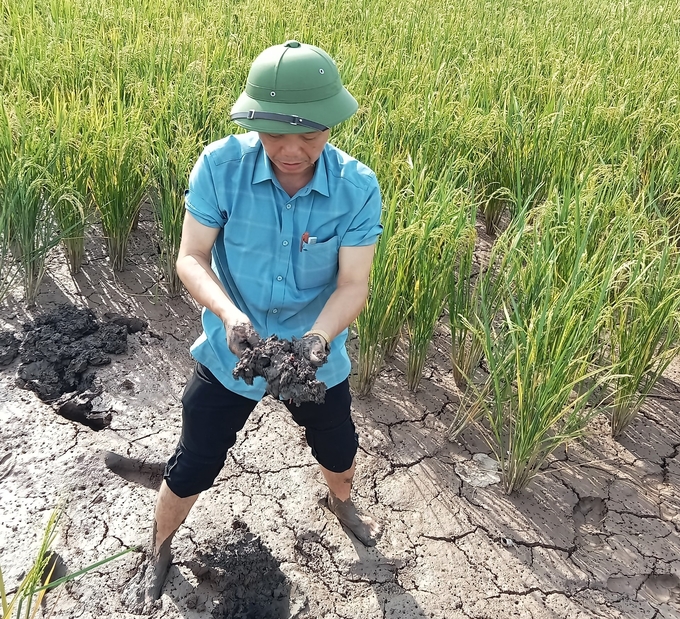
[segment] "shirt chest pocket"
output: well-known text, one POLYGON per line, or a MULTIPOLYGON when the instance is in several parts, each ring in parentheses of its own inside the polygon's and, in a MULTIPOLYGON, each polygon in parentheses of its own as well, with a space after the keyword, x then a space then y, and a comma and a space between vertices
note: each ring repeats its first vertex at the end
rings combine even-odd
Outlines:
POLYGON ((338 266, 339 237, 333 237, 327 241, 310 244, 304 244, 302 251, 298 252, 294 266, 294 275, 298 289, 307 289, 324 286, 331 282, 337 274, 338 266))

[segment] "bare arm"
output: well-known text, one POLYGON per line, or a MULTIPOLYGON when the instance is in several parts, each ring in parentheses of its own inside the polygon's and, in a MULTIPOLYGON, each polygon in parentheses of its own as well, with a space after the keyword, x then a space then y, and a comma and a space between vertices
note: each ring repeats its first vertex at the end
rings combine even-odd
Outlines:
POLYGON ((368 283, 374 252, 374 245, 359 247, 341 247, 339 253, 339 267, 337 287, 326 303, 314 324, 313 329, 319 329, 325 331, 332 340, 355 320, 365 305, 368 294, 368 283))
POLYGON ((176 267, 177 273, 191 295, 197 302, 214 313, 227 325, 250 322, 247 316, 234 305, 211 267, 211 251, 219 233, 220 229, 206 226, 197 221, 190 213, 186 212, 184 221, 181 242, 176 267))

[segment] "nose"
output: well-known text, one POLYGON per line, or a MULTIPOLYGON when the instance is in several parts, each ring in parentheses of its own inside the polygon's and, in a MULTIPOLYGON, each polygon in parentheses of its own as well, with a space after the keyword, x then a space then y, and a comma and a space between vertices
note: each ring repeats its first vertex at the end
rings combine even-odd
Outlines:
POLYGON ((289 156, 293 156, 298 155, 301 151, 301 138, 296 134, 287 134, 283 142, 281 151, 283 155, 289 156))

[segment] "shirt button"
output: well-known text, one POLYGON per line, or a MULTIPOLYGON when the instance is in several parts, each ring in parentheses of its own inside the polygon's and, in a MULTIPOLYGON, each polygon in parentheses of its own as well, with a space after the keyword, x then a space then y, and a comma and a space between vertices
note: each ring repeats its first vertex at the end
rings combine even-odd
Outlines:
POLYGON ((278 309, 276 308, 275 307, 272 311, 273 314, 277 314, 278 313, 278 309))
POLYGON ((277 276, 277 281, 282 281, 283 277, 281 276, 277 276))
POLYGON ((291 209, 292 205, 291 204, 287 204, 286 207, 286 209, 291 209))
POLYGON ((287 240, 282 242, 283 246, 288 246, 289 242, 287 240))

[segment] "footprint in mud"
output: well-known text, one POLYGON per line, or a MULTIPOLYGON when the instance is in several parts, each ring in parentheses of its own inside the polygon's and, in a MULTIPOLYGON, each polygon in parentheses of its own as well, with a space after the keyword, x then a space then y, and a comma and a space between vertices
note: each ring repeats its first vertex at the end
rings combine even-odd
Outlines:
POLYGON ((633 600, 645 600, 655 606, 670 604, 680 609, 680 578, 673 574, 643 574, 631 577, 620 576, 610 577, 607 582, 607 589, 612 592, 622 594, 633 600))
POLYGON ((648 577, 641 592, 652 604, 666 604, 670 603, 676 605, 680 604, 680 578, 673 574, 651 574, 648 577))
POLYGON ((117 475, 133 483, 155 490, 159 490, 163 477, 165 463, 155 462, 149 462, 133 458, 126 457, 109 451, 102 453, 104 463, 107 468, 117 475))
POLYGON ((604 499, 596 497, 582 497, 573 508, 573 517, 575 529, 576 540, 579 545, 586 545, 597 546, 601 543, 598 535, 602 534, 601 527, 607 512, 606 504, 604 499))
POLYGON ((16 454, 8 452, 4 453, 0 452, 0 481, 12 473, 16 460, 16 454))

